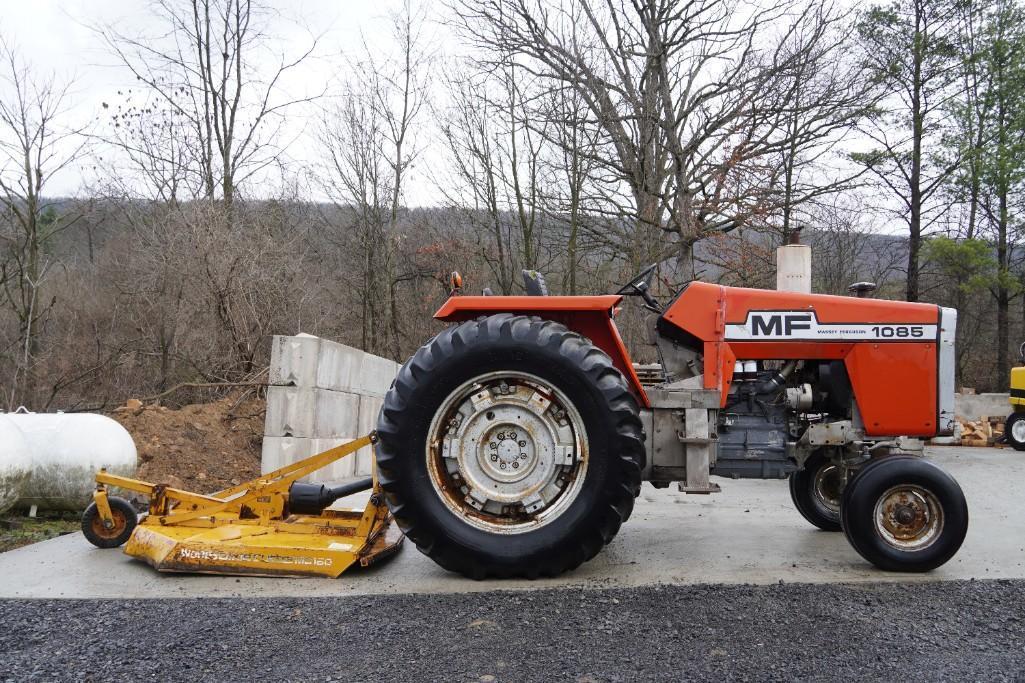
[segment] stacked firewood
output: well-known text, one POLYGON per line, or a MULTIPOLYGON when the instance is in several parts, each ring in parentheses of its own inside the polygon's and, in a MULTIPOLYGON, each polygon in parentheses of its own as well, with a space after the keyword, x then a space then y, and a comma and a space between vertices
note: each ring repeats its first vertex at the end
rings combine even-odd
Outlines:
POLYGON ((983 416, 979 420, 973 421, 958 420, 961 428, 961 446, 994 446, 1003 439, 1004 427, 1004 418, 983 416))

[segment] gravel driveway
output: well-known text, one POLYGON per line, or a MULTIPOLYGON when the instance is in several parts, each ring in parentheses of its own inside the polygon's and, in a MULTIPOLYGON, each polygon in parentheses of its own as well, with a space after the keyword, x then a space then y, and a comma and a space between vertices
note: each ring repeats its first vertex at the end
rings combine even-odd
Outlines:
POLYGON ((1025 680, 1025 580, 842 585, 692 586, 317 598, 18 601, 0 601, 0 680, 91 680, 498 681, 610 681, 712 679, 760 680, 1025 680))

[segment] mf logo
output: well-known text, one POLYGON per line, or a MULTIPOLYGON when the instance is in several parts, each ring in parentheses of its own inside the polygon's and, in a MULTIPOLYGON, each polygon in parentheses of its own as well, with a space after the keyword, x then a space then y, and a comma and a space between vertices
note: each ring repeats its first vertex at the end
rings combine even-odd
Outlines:
POLYGON ((861 341, 865 340, 922 341, 936 338, 936 324, 904 323, 821 323, 813 310, 779 311, 749 311, 744 323, 726 323, 725 328, 725 339, 740 341, 799 340, 843 341, 848 340, 861 341))
POLYGON ((750 318, 752 337, 767 336, 792 336, 796 332, 810 330, 814 319, 812 313, 751 313, 750 318))

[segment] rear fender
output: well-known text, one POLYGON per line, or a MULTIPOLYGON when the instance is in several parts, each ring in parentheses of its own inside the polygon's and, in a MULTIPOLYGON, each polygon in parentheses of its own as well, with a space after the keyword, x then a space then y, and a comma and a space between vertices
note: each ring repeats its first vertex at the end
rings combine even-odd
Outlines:
POLYGON ((460 322, 499 313, 514 313, 539 317, 564 324, 570 329, 590 339, 592 343, 610 356, 615 367, 622 372, 642 407, 651 407, 648 398, 633 368, 631 359, 612 317, 614 308, 623 298, 619 295, 601 295, 595 296, 451 296, 434 315, 436 319, 448 322, 460 322))

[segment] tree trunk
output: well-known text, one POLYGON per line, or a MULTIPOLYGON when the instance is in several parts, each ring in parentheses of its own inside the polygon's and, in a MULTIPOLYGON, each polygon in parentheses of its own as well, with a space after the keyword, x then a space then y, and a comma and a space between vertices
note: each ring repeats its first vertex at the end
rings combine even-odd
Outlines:
POLYGON ((999 204, 998 225, 998 241, 997 250, 999 274, 996 291, 997 311, 997 356, 996 369, 997 375, 995 386, 1001 392, 1007 388, 1009 381, 1010 365, 1008 349, 1009 345, 1009 309, 1010 293, 1007 286, 1009 249, 1007 236, 1008 220, 1008 212, 1007 195, 1006 191, 1001 191, 998 200, 999 204))

